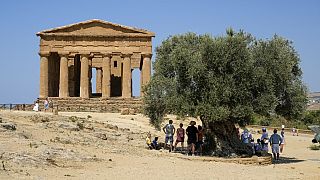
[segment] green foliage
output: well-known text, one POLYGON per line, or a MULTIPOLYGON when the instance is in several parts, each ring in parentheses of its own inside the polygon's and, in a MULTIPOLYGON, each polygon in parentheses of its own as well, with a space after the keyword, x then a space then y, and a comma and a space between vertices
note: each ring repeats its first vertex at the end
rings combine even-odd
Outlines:
POLYGON ((144 113, 149 117, 152 124, 159 128, 165 114, 172 113, 182 117, 187 115, 195 117, 199 116, 207 122, 231 121, 240 125, 247 124, 253 120, 254 113, 268 117, 273 114, 278 114, 284 116, 289 119, 297 118, 301 118, 306 106, 306 89, 301 80, 301 71, 299 65, 299 58, 290 41, 275 35, 271 40, 257 40, 250 35, 242 31, 238 32, 228 29, 226 36, 212 37, 208 35, 198 35, 191 33, 173 36, 162 42, 161 46, 156 48, 156 59, 154 65, 155 72, 150 82, 144 89, 144 113))
POLYGON ((311 145, 308 147, 312 150, 320 150, 320 145, 311 145))
POLYGON ((305 123, 303 124, 310 125, 320 125, 320 110, 316 110, 314 111, 306 111, 304 118, 301 120, 305 123))
POLYGON ((288 120, 285 118, 279 115, 270 115, 269 117, 263 116, 260 115, 255 113, 252 120, 249 124, 255 125, 268 126, 277 127, 281 127, 281 125, 285 125, 285 127, 295 127, 299 129, 308 129, 308 126, 311 125, 319 125, 320 123, 320 110, 315 110, 311 111, 305 111, 303 115, 303 118, 300 119, 288 120))
POLYGON ((263 126, 270 126, 271 120, 269 119, 263 119, 260 121, 260 125, 263 126))
POLYGON ((79 120, 80 119, 76 116, 70 116, 69 119, 70 121, 75 122, 79 120))

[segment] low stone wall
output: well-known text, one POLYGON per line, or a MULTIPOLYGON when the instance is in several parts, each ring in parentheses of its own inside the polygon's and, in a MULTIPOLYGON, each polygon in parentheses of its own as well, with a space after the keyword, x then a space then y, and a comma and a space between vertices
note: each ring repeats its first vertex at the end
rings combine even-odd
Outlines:
MULTIPOLYGON (((127 99, 123 98, 111 98, 107 99, 97 98, 84 99, 78 98, 49 98, 51 99, 53 103, 53 107, 59 111, 72 112, 102 112, 119 113, 124 109, 128 109, 132 112, 138 113, 141 112, 142 108, 142 100, 140 99, 128 98, 127 99)), ((44 109, 43 104, 44 100, 40 99, 39 105, 40 109, 44 109)))
POLYGON ((272 159, 271 154, 270 156, 262 157, 254 156, 250 158, 226 158, 212 157, 208 157, 204 156, 200 157, 180 156, 178 158, 190 160, 206 161, 215 162, 219 162, 232 163, 248 165, 268 165, 272 164, 272 159))

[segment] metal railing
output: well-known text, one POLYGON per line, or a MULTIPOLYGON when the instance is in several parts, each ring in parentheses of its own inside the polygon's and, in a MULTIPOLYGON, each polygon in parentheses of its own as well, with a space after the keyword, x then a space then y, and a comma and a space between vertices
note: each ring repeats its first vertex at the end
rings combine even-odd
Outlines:
POLYGON ((33 104, 0 104, 0 109, 5 110, 17 110, 24 111, 28 111, 32 110, 33 106, 33 104))

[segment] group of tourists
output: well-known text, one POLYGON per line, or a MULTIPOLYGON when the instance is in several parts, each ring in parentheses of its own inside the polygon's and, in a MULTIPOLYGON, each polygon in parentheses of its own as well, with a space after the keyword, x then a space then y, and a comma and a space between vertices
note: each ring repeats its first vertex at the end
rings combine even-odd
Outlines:
MULTIPOLYGON (((169 123, 165 125, 162 129, 165 134, 165 141, 164 148, 169 148, 169 152, 176 150, 177 150, 177 146, 180 142, 181 144, 181 153, 184 148, 185 135, 187 135, 187 146, 188 154, 190 154, 194 156, 196 151, 197 151, 199 155, 202 155, 203 143, 203 128, 199 124, 197 128, 196 125, 195 127, 196 123, 195 121, 191 121, 189 125, 185 130, 182 123, 179 124, 179 128, 176 129, 173 124, 173 120, 169 120, 169 123), (176 134, 175 144, 174 142, 174 136, 176 134)), ((161 148, 158 142, 158 137, 155 137, 153 141, 151 141, 151 135, 149 132, 146 139, 146 143, 150 149, 157 149, 157 150, 161 148)))
POLYGON ((284 128, 282 128, 280 135, 277 133, 277 129, 273 129, 273 134, 272 134, 269 139, 268 133, 266 128, 262 128, 262 133, 261 138, 254 142, 254 138, 253 138, 251 133, 246 129, 244 129, 243 133, 242 133, 240 138, 242 142, 242 143, 246 144, 252 148, 253 153, 259 156, 263 155, 267 153, 268 153, 269 147, 268 149, 268 144, 270 144, 272 153, 275 160, 279 160, 279 156, 283 151, 284 146, 285 142, 284 132, 284 128))
MULTIPOLYGON (((151 135, 149 132, 146 139, 146 143, 150 149, 154 149, 158 150, 162 147, 169 148, 169 152, 174 151, 172 150, 177 150, 177 145, 181 142, 181 149, 185 149, 184 148, 185 135, 187 135, 187 146, 188 154, 195 155, 195 152, 198 152, 199 155, 202 155, 203 143, 204 138, 204 134, 202 126, 198 125, 198 127, 195 126, 197 122, 191 121, 189 125, 185 130, 182 123, 180 123, 179 128, 176 129, 173 124, 173 120, 169 120, 168 124, 165 125, 162 129, 165 134, 165 144, 161 147, 158 142, 158 137, 155 137, 153 141, 151 141, 151 135), (174 135, 176 135, 175 144, 174 141, 174 135)), ((269 137, 268 133, 266 128, 262 128, 262 133, 260 138, 255 142, 252 135, 248 129, 244 129, 241 135, 239 134, 241 142, 251 147, 254 154, 260 156, 267 154, 269 150, 269 145, 270 145, 274 160, 279 160, 280 152, 282 154, 285 142, 284 128, 283 126, 279 136, 277 129, 273 129, 273 134, 269 137)))
MULTIPOLYGON (((53 104, 52 100, 49 100, 49 98, 46 98, 44 101, 44 110, 45 112, 49 110, 49 108, 53 108, 53 104)), ((40 110, 39 105, 39 99, 37 99, 34 103, 33 111, 39 112, 38 111, 40 110)))

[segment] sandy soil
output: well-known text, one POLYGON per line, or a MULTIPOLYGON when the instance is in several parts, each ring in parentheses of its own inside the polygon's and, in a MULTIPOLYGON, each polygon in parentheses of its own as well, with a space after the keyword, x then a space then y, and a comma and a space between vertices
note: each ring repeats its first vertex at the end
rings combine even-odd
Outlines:
MULTIPOLYGON (((169 152, 165 150, 158 151, 146 149, 145 141, 146 133, 150 131, 153 137, 158 135, 161 142, 164 138, 164 134, 150 126, 147 118, 141 115, 122 115, 115 113, 81 113, 59 112, 59 116, 54 116, 49 113, 37 112, 0 111, 0 116, 3 122, 16 125, 16 130, 8 130, 0 127, 0 179, 169 179, 259 179, 320 179, 320 151, 313 151, 308 148, 311 144, 312 135, 291 136, 293 135, 286 133, 286 145, 280 161, 276 164, 265 166, 244 165, 229 163, 200 161, 198 157, 192 157, 188 160, 183 158, 185 155, 169 152)), ((189 121, 177 120, 173 117, 169 117, 174 119, 176 127, 181 121, 186 127, 189 121)), ((260 134, 253 134, 257 138, 260 134)))

